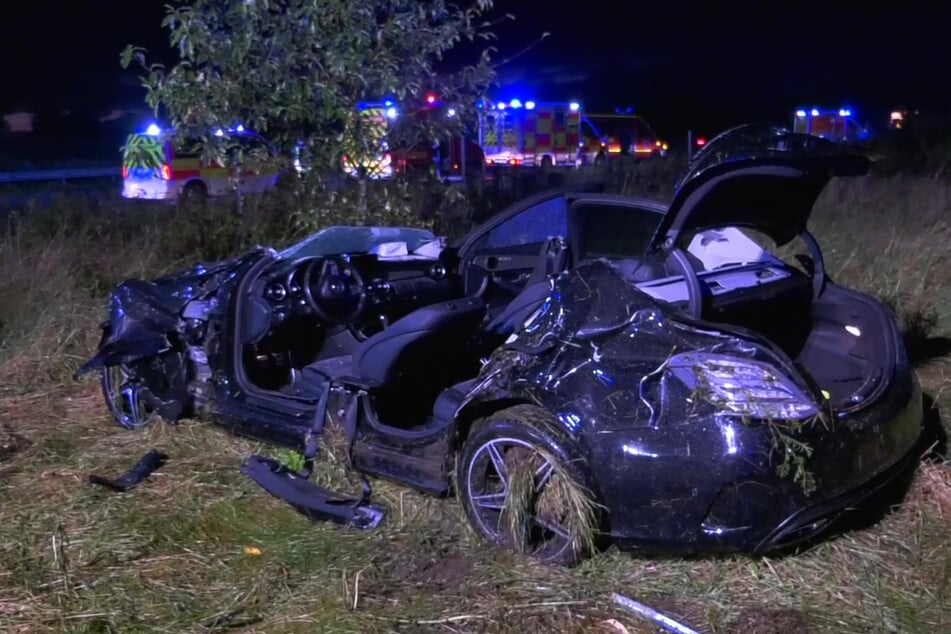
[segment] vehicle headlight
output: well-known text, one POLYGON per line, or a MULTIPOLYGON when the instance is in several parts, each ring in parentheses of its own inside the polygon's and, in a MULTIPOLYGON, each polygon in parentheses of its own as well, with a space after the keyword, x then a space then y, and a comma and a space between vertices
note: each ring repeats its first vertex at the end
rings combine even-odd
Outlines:
POLYGON ((792 420, 809 418, 819 413, 818 405, 789 378, 767 363, 717 354, 700 352, 677 354, 668 361, 668 370, 699 398, 720 409, 723 413, 763 420, 792 420))

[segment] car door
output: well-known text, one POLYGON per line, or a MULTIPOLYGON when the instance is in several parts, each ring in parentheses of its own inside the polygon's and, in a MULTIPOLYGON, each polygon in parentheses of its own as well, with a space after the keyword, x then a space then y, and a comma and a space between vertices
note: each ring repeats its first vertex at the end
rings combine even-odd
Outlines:
POLYGON ((460 272, 466 295, 482 297, 491 308, 504 306, 524 288, 536 266, 540 261, 543 250, 552 237, 568 238, 568 202, 565 192, 531 199, 524 206, 491 220, 468 236, 460 248, 460 272))
POLYGON ((577 265, 587 261, 602 259, 610 260, 623 269, 632 273, 643 265, 652 240, 665 214, 666 206, 659 202, 642 198, 603 194, 579 198, 571 203, 568 213, 569 233, 568 240, 572 253, 573 264, 577 265))

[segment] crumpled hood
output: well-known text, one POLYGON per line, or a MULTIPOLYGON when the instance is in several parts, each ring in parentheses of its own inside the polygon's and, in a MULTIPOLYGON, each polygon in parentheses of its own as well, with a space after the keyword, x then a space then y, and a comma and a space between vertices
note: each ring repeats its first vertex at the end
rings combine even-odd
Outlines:
POLYGON ((110 295, 108 320, 102 324, 104 333, 97 354, 75 372, 78 377, 98 369, 104 365, 122 364, 144 357, 159 354, 169 348, 168 334, 177 331, 182 311, 191 300, 209 295, 217 290, 222 284, 238 275, 247 265, 265 255, 265 249, 256 249, 241 256, 225 260, 198 264, 151 280, 130 279, 119 284, 110 295))

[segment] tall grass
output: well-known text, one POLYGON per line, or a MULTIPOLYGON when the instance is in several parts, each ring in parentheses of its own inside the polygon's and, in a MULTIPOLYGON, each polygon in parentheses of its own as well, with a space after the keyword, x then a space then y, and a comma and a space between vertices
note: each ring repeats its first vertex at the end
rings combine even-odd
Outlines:
MULTIPOLYGON (((242 455, 262 448, 198 422, 129 433, 111 425, 95 385, 71 382, 72 371, 94 350, 109 288, 126 277, 150 277, 200 259, 221 258, 262 242, 282 247, 319 224, 342 222, 441 224, 457 233, 514 197, 513 190, 485 189, 469 194, 395 187, 375 194, 370 216, 357 217, 346 196, 328 194, 303 202, 286 191, 245 202, 239 215, 230 200, 203 210, 128 203, 114 196, 63 199, 8 215, 0 235, 0 630, 13 632, 350 631, 620 631, 610 618, 633 632, 648 630, 610 603, 611 590, 631 595, 690 624, 712 632, 863 631, 937 632, 951 629, 951 468, 941 463, 923 466, 902 507, 872 526, 790 558, 646 559, 610 551, 571 571, 542 567, 521 556, 488 550, 472 536, 453 500, 436 500, 378 482, 375 495, 392 510, 385 527, 368 534, 308 523, 237 474, 242 455), (123 471, 150 446, 161 446, 173 459, 135 492, 114 496, 86 485, 86 473, 123 471)), ((945 412, 951 411, 951 272, 949 181, 896 175, 832 183, 820 200, 810 226, 825 248, 828 269, 837 280, 887 298, 920 343, 918 367, 924 388, 945 412)), ((667 197, 674 170, 660 162, 634 167, 614 167, 609 175, 611 189, 667 197)), ((538 185, 522 183, 522 194, 538 185)), ((343 469, 329 460, 322 468, 343 469)))

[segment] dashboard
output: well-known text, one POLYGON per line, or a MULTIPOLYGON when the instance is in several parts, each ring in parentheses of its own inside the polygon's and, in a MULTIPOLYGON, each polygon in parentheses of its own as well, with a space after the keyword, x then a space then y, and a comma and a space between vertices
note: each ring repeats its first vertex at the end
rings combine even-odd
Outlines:
MULTIPOLYGON (((372 322, 380 322, 384 325, 423 305, 451 298, 455 291, 455 285, 445 263, 438 259, 416 256, 384 257, 374 254, 361 254, 344 258, 345 263, 354 269, 362 281, 364 297, 362 307, 351 326, 359 327, 372 322)), ((317 274, 326 259, 332 263, 340 256, 329 257, 315 256, 297 260, 277 262, 259 278, 252 291, 252 296, 262 299, 269 308, 271 329, 294 318, 309 317, 319 320, 319 314, 314 306, 315 290, 307 287, 316 283, 317 274)))

